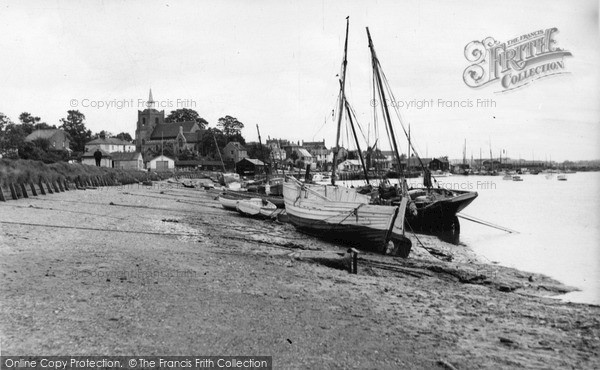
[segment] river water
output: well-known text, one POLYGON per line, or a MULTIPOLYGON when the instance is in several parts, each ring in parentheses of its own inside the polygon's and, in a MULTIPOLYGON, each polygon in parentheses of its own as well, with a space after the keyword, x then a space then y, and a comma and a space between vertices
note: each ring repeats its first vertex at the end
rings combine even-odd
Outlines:
MULTIPOLYGON (((461 213, 518 231, 512 234, 462 219, 458 248, 465 245, 492 262, 526 271, 542 273, 580 290, 559 297, 567 301, 600 304, 600 172, 567 174, 568 181, 557 181, 556 175, 549 179, 543 174, 522 176, 522 182, 503 180, 501 176, 450 176, 437 179, 441 186, 449 189, 478 191, 479 197, 461 213)), ((421 185, 422 179, 408 179, 409 184, 421 185)))

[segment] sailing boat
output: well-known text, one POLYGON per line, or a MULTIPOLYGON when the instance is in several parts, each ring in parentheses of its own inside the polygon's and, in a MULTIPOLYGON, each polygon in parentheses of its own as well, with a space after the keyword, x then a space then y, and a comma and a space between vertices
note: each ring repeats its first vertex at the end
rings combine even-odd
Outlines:
POLYGON ((366 195, 357 193, 356 189, 335 185, 335 173, 340 137, 342 119, 345 111, 351 121, 351 114, 345 94, 345 78, 346 74, 349 21, 347 16, 347 24, 341 75, 337 127, 336 144, 334 152, 331 185, 306 184, 289 177, 284 185, 284 198, 286 211, 291 223, 299 229, 318 236, 361 249, 404 257, 408 257, 411 247, 411 241, 404 236, 404 218, 408 197, 404 196, 396 206, 375 205, 370 204, 371 198, 366 195), (393 244, 393 249, 388 245, 391 240, 393 244))
MULTIPOLYGON (((456 214, 465 208, 479 195, 473 191, 447 189, 439 187, 435 188, 432 181, 436 181, 429 168, 425 166, 418 154, 411 136, 409 146, 417 160, 424 173, 423 179, 424 187, 412 188, 405 191, 410 199, 408 208, 405 215, 406 226, 413 230, 446 230, 458 232, 460 227, 456 214)), ((391 123, 389 108, 387 102, 396 100, 382 71, 380 63, 375 53, 368 29, 367 30, 372 56, 372 62, 375 78, 375 90, 378 95, 374 97, 380 104, 384 120, 387 124, 388 132, 394 145, 394 151, 397 156, 396 161, 400 164, 399 152, 397 147, 393 129, 391 123)), ((385 204, 398 205, 407 197, 403 194, 399 196, 382 187, 379 191, 379 197, 374 197, 378 201, 385 204)), ((409 136, 405 129, 397 106, 393 105, 394 109, 405 135, 409 136)), ((406 186, 405 179, 400 176, 399 181, 402 187, 406 186)))

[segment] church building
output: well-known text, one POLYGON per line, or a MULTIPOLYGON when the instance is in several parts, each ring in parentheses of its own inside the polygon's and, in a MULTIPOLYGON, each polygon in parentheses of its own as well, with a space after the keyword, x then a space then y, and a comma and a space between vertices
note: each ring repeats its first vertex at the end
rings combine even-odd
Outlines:
POLYGON ((141 152, 145 158, 152 157, 156 155, 160 155, 164 148, 172 148, 173 152, 176 156, 186 149, 200 151, 201 147, 201 143, 204 131, 195 121, 190 121, 166 123, 164 110, 159 111, 153 107, 155 103, 152 96, 152 91, 150 90, 147 108, 142 111, 138 111, 138 117, 135 135, 136 151, 141 152))

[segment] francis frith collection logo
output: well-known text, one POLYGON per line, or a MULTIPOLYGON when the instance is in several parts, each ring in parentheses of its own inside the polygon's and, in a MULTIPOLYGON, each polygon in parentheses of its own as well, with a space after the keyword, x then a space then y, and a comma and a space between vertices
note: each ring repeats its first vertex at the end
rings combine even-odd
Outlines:
POLYGON ((545 30, 539 30, 519 36, 502 43, 491 37, 487 37, 481 41, 473 41, 466 45, 464 52, 466 59, 472 64, 465 69, 463 76, 465 84, 472 88, 476 88, 499 83, 502 89, 498 91, 506 91, 522 87, 537 79, 558 74, 566 73, 564 58, 573 55, 568 51, 557 47, 554 37, 558 32, 558 28, 549 28, 545 30))

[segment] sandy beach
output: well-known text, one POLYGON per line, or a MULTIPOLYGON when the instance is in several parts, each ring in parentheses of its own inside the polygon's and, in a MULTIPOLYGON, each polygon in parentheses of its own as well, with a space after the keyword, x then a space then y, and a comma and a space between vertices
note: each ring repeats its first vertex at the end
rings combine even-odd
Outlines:
POLYGON ((566 293, 572 289, 544 276, 484 263, 467 248, 447 244, 432 236, 418 235, 420 242, 410 235, 414 247, 408 259, 360 253, 357 274, 348 273, 345 248, 297 232, 292 225, 270 220, 255 220, 221 208, 215 191, 182 188, 162 181, 151 186, 134 185, 73 191, 0 203, 0 257, 1 293, 0 338, 4 355, 272 355, 274 368, 350 368, 387 369, 410 368, 470 369, 479 368, 562 368, 585 369, 600 368, 600 307, 590 305, 565 303, 545 296, 566 293))

